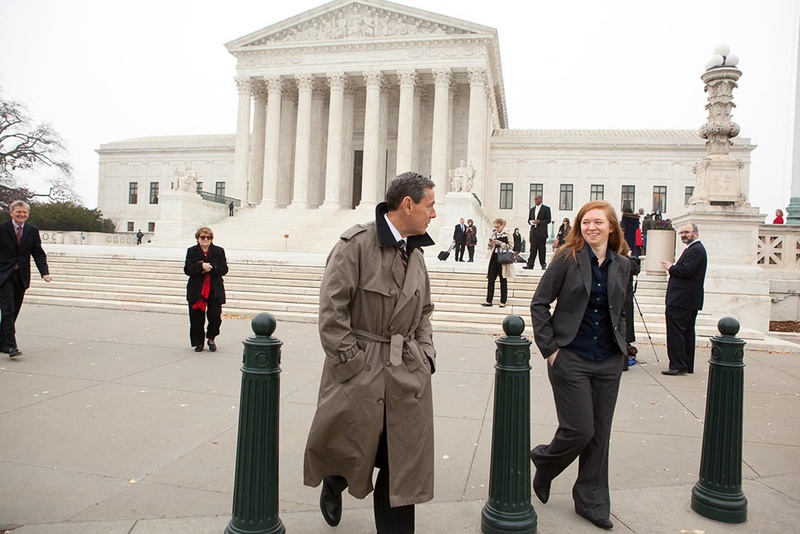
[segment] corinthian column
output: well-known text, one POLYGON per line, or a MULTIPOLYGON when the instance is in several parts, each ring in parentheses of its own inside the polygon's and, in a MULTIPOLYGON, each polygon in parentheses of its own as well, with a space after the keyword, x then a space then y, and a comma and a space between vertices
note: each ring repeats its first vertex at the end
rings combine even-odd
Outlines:
POLYGON ((295 207, 308 207, 308 191, 310 160, 311 120, 312 115, 311 111, 313 84, 314 75, 306 74, 296 75, 298 93, 297 116, 297 124, 295 146, 294 187, 291 205, 295 207))
POLYGON ((330 93, 326 166, 324 207, 340 208, 340 189, 342 177, 343 145, 344 119, 344 92, 346 81, 344 73, 327 74, 330 89, 330 93))
POLYGON ((431 179, 442 187, 446 182, 448 172, 447 149, 450 136, 449 127, 449 90, 452 79, 451 69, 433 69, 434 85, 434 96, 433 127, 431 149, 431 179))
POLYGON ((485 157, 487 148, 488 114, 486 83, 486 70, 482 68, 470 68, 468 72, 470 88, 467 158, 474 170, 474 182, 472 191, 480 197, 484 197, 484 180, 486 164, 485 157))
POLYGON ((378 177, 379 173, 378 164, 379 158, 380 116, 381 90, 383 82, 383 74, 378 71, 364 73, 366 88, 366 101, 364 135, 362 189, 361 201, 359 205, 364 207, 375 206, 378 201, 378 177))
POLYGON ((280 133, 281 116, 282 76, 264 77, 267 93, 267 102, 263 167, 264 171, 261 206, 274 207, 277 203, 279 167, 280 133))
POLYGON ((414 104, 414 94, 417 77, 416 71, 412 70, 404 70, 397 73, 400 90, 399 103, 399 109, 397 143, 397 157, 396 174, 400 174, 407 171, 415 170, 412 162, 413 146, 414 104))
POLYGON ((262 82, 254 80, 252 86, 252 92, 254 99, 253 132, 252 139, 252 147, 250 155, 249 174, 249 184, 247 201, 251 204, 257 204, 261 201, 263 186, 264 153, 267 95, 266 88, 262 82))
POLYGON ((231 184, 225 189, 228 196, 241 199, 246 190, 250 136, 251 83, 248 77, 236 77, 235 81, 238 89, 238 107, 233 179, 231 184))

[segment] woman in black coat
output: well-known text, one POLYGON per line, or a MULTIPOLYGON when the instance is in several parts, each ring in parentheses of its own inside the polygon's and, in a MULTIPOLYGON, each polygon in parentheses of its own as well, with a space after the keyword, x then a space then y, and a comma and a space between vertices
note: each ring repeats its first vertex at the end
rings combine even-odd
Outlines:
POLYGON ((620 223, 624 236, 625 241, 635 257, 639 256, 636 244, 636 230, 640 228, 640 219, 638 214, 634 213, 631 207, 627 204, 625 204, 622 210, 622 216, 620 223))
POLYGON ((190 341, 196 352, 201 352, 204 347, 204 339, 208 339, 209 350, 216 351, 215 337, 219 335, 221 322, 221 308, 225 301, 225 293, 223 277, 228 271, 224 249, 213 244, 213 231, 205 226, 198 229, 194 235, 198 244, 187 249, 184 272, 189 278, 187 284, 187 298, 189 309, 190 331, 190 341), (204 335, 204 326, 207 318, 208 325, 204 335))

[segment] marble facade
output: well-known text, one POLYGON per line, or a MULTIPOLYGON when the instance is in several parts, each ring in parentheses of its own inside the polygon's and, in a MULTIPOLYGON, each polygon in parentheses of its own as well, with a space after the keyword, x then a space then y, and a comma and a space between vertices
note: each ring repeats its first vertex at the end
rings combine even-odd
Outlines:
MULTIPOLYGON (((236 135, 210 137, 150 138, 101 145, 99 208, 124 231, 131 221, 136 229, 154 223, 157 237, 161 220, 174 222, 174 214, 161 215, 159 205, 148 204, 147 192, 155 181, 160 191, 170 190, 173 171, 192 163, 206 192, 224 191, 225 196, 240 199, 244 207, 264 213, 260 220, 268 221, 272 213, 297 225, 324 222, 332 211, 355 210, 357 220, 367 220, 394 174, 411 169, 434 178, 440 214, 430 229, 436 240, 446 243, 459 216, 478 218, 479 231, 488 230, 494 217, 505 217, 510 227, 524 227, 535 187, 540 189, 556 220, 573 216, 584 202, 599 196, 621 209, 624 189, 636 208, 653 209, 657 189, 663 212, 668 216, 682 213, 696 181, 692 167, 706 155, 702 139, 692 130, 662 131, 509 130, 497 32, 492 28, 380 0, 336 0, 225 44, 237 60, 235 88, 239 95, 236 135), (129 203, 129 184, 137 182, 140 193, 137 204, 129 203), (469 168, 469 189, 460 174, 469 168)), ((739 174, 743 191, 749 186, 750 141, 740 138, 731 153, 741 163, 739 174)), ((188 223, 216 223, 211 209, 188 223)), ((268 235, 261 245, 270 247, 268 235)), ((284 229, 273 229, 282 238, 284 229)))

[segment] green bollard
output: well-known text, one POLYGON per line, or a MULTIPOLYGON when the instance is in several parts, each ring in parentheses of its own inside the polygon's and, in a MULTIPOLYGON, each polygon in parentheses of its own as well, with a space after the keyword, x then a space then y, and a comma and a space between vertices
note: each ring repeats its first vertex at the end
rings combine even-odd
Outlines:
POLYGON ((747 500, 742 491, 742 442, 744 375, 744 341, 735 337, 741 327, 735 319, 727 317, 719 320, 718 329, 722 335, 711 338, 712 350, 709 371, 705 419, 699 479, 692 490, 691 505, 693 510, 704 517, 727 523, 743 523, 747 517, 747 500))
POLYGON ((276 327, 276 319, 268 313, 259 313, 252 321, 251 326, 255 335, 244 340, 239 426, 232 512, 232 517, 224 534, 271 534, 284 533, 285 529, 279 517, 279 468, 278 447, 279 439, 280 349, 282 342, 272 336, 276 327))
POLYGON ((503 329, 507 336, 497 339, 494 412, 489 489, 489 498, 482 511, 481 532, 487 534, 523 533, 532 534, 537 533, 537 516, 531 502, 530 423, 530 340, 521 337, 525 326, 524 321, 519 315, 508 315, 503 322, 503 329))

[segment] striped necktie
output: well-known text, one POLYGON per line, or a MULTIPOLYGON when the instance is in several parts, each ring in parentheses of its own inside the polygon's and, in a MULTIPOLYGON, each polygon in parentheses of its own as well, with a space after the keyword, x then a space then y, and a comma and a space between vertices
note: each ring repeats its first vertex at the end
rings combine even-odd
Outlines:
POLYGON ((18 246, 21 245, 22 226, 17 226, 16 231, 16 238, 18 246))
POLYGON ((404 240, 398 241, 398 246, 400 257, 404 270, 407 270, 408 260, 409 259, 404 240))

